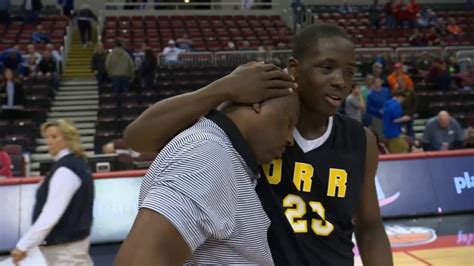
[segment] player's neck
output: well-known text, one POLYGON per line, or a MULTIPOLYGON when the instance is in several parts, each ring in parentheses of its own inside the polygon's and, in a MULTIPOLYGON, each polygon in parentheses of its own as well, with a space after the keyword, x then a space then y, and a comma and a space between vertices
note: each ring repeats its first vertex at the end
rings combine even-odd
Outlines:
POLYGON ((298 123, 297 128, 299 132, 302 137, 309 140, 318 138, 322 136, 325 132, 327 128, 328 120, 327 116, 316 115, 310 111, 301 110, 301 112, 298 123))

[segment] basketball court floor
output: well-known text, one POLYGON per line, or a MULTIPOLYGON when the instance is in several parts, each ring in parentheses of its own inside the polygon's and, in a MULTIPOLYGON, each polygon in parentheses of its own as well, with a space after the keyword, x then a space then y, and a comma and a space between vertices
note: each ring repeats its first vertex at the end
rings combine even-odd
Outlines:
MULTIPOLYGON (((409 219, 391 220, 385 221, 386 230, 391 242, 395 265, 420 266, 430 265, 451 266, 474 266, 474 214, 465 214, 461 215, 451 215, 447 216, 409 219)), ((96 266, 112 266, 120 244, 110 244, 94 245, 91 249, 91 255, 96 266)), ((360 257, 356 256, 355 265, 362 265, 360 257)), ((0 261, 4 258, 0 256, 0 261)))

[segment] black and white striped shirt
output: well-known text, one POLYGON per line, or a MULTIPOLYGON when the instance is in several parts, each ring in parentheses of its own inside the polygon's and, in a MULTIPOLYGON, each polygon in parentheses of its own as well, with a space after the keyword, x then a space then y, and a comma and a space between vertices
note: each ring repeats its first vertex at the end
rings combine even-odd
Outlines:
POLYGON ((267 232, 270 222, 255 191, 256 179, 258 175, 258 166, 248 145, 233 122, 222 113, 214 112, 205 118, 201 118, 196 124, 176 136, 157 156, 144 178, 139 197, 139 207, 151 209, 165 216, 181 234, 193 253, 189 263, 198 264, 273 264, 267 238, 267 232))

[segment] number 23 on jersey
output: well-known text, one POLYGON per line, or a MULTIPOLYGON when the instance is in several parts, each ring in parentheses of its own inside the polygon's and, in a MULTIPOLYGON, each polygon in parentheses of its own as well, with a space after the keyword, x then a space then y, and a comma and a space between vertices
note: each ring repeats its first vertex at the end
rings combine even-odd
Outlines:
MULTIPOLYGON (((286 208, 285 214, 295 233, 307 233, 309 225, 314 233, 319 236, 329 236, 334 229, 334 225, 325 219, 325 209, 321 202, 315 201, 311 201, 307 204, 300 196, 293 194, 289 194, 282 200, 283 207, 286 208), (321 219, 314 218, 309 221, 303 218, 308 211, 307 206, 311 207, 309 211, 317 213, 321 219)), ((347 172, 342 169, 330 168, 329 173, 329 179, 327 191, 327 196, 334 197, 344 198, 346 193, 347 172)), ((312 181, 314 170, 313 165, 296 162, 294 170, 293 183, 299 191, 310 192, 312 188, 312 181)), ((281 180, 282 168, 282 160, 276 160, 271 163, 263 166, 264 171, 269 183, 273 185, 279 184, 281 180)))

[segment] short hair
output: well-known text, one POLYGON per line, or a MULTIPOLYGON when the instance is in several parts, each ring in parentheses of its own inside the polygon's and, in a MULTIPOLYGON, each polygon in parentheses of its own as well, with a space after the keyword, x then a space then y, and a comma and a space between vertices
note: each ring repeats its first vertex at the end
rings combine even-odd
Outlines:
POLYGON ((325 23, 321 22, 319 23, 313 24, 306 27, 298 34, 295 37, 293 41, 293 47, 292 54, 296 59, 301 60, 307 53, 311 48, 315 46, 320 39, 326 38, 339 37, 347 40, 351 42, 350 38, 343 29, 336 25, 331 23, 325 23))
POLYGON ((397 90, 393 92, 392 95, 394 97, 407 97, 407 92, 404 90, 397 90))
POLYGON ((66 119, 59 119, 52 122, 46 122, 41 125, 41 132, 43 136, 46 132, 46 130, 51 127, 57 127, 62 134, 68 148, 71 152, 77 155, 85 158, 86 156, 81 144, 80 138, 80 134, 78 130, 75 126, 73 122, 66 119))

